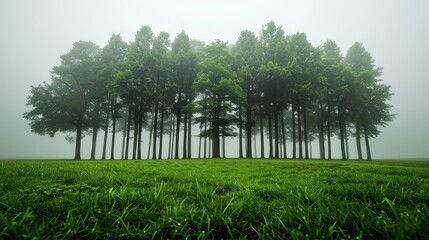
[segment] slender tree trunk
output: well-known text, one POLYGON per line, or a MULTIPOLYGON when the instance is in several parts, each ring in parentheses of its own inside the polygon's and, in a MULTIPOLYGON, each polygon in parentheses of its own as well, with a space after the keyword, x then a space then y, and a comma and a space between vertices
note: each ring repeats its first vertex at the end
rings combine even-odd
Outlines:
POLYGON ((153 160, 156 159, 156 155, 157 151, 156 146, 157 145, 156 143, 158 128, 157 130, 158 122, 158 105, 159 104, 155 103, 154 110, 154 114, 153 131, 153 143, 152 158, 153 160))
POLYGON ((319 129, 319 140, 320 158, 321 160, 325 160, 325 156, 324 133, 324 127, 323 120, 324 122, 323 113, 323 106, 321 101, 320 104, 320 112, 319 129))
POLYGON ((254 151, 254 156, 257 157, 257 146, 256 133, 255 133, 253 137, 254 147, 253 145, 254 151))
MULTIPOLYGON (((342 160, 346 160, 345 146, 344 139, 344 131, 343 118, 344 118, 341 106, 339 104, 338 107, 338 118, 340 134, 341 152, 342 160)), ((340 99, 337 99, 338 103, 340 103, 340 99)))
POLYGON ((331 109, 331 104, 329 99, 329 95, 328 94, 327 109, 327 130, 328 148, 328 160, 332 160, 331 143, 331 109))
MULTIPOLYGON (((123 126, 124 126, 123 130, 122 145, 121 159, 124 160, 125 158, 125 147, 126 143, 127 129, 127 123, 128 117, 124 117, 124 122, 123 126)), ((127 114, 128 116, 128 113, 127 114)))
POLYGON ((307 120, 307 111, 306 106, 307 105, 303 104, 303 116, 304 134, 305 152, 305 159, 309 159, 309 155, 308 142, 308 137, 307 120))
POLYGON ((260 119, 259 119, 260 124, 260 128, 261 144, 261 158, 263 159, 265 157, 264 154, 264 136, 263 125, 263 121, 262 106, 258 107, 260 108, 260 113, 259 115, 260 119))
POLYGON ((127 160, 128 160, 129 145, 130 135, 131 125, 132 109, 132 101, 129 106, 128 115, 127 129, 126 146, 124 159, 127 160))
POLYGON ((76 136, 75 149, 75 153, 74 160, 81 160, 81 144, 83 124, 83 116, 79 116, 78 119, 76 129, 76 136))
POLYGON ((283 158, 285 158, 286 160, 287 156, 286 141, 285 125, 284 122, 284 114, 282 111, 281 116, 281 129, 282 133, 283 147, 283 158))
POLYGON ((344 125, 345 142, 346 158, 348 161, 349 157, 349 149, 348 138, 348 134, 346 125, 344 125))
POLYGON ((97 101, 95 104, 94 115, 92 131, 92 142, 91 155, 90 159, 93 160, 95 159, 96 148, 97 142, 99 118, 99 113, 100 103, 97 101))
POLYGON ((207 156, 207 117, 205 117, 204 120, 204 134, 205 132, 204 137, 204 157, 206 160, 207 156))
POLYGON ((149 133, 149 141, 148 148, 147 159, 150 159, 150 155, 152 146, 152 140, 154 125, 154 114, 151 114, 151 123, 149 133))
POLYGON ((274 111, 274 126, 275 144, 275 153, 274 158, 278 159, 279 157, 280 159, 279 150, 279 133, 278 112, 278 106, 274 106, 277 108, 274 111))
POLYGON ((214 119, 212 129, 213 127, 212 148, 213 152, 212 153, 212 158, 220 158, 220 123, 220 112, 222 111, 221 108, 221 101, 219 98, 219 96, 217 96, 216 103, 217 105, 215 109, 215 112, 213 113, 214 119))
POLYGON ((179 139, 180 129, 181 111, 181 91, 179 91, 178 97, 178 101, 177 103, 178 107, 176 115, 176 134, 175 151, 175 159, 179 159, 179 139))
MULTIPOLYGON (((222 158, 226 158, 226 138, 223 134, 222 137, 222 158)), ((222 128, 224 128, 223 126, 222 128)))
POLYGON ((313 154, 312 147, 312 143, 310 140, 309 144, 310 150, 310 159, 313 159, 313 154))
POLYGON ((356 124, 356 140, 358 156, 358 159, 361 160, 363 159, 362 155, 361 138, 361 134, 360 125, 358 124, 356 124))
POLYGON ((303 159, 303 154, 302 141, 302 137, 301 116, 301 108, 299 103, 297 107, 298 123, 298 134, 299 150, 299 159, 303 159))
POLYGON ((137 159, 141 160, 142 158, 142 141, 143 123, 143 99, 140 100, 140 105, 138 115, 138 148, 137 159))
POLYGON ((188 136, 187 141, 188 139, 187 150, 187 156, 188 158, 192 158, 192 140, 191 135, 192 137, 192 114, 190 111, 188 114, 188 127, 187 132, 188 136))
POLYGON ((163 141, 164 130, 164 126, 165 108, 165 103, 163 100, 161 107, 161 118, 160 127, 159 146, 159 150, 158 159, 162 159, 163 141))
POLYGON ((296 159, 296 126, 295 117, 296 105, 294 104, 292 104, 292 112, 291 110, 292 116, 291 115, 292 123, 292 132, 293 148, 293 154, 292 159, 296 159))
POLYGON ((135 160, 137 157, 137 152, 139 137, 139 114, 139 106, 136 102, 134 112, 135 110, 134 117, 134 134, 133 149, 132 160, 135 160))
POLYGON ((247 146, 246 151, 246 158, 252 158, 252 121, 253 123, 252 114, 252 108, 249 106, 247 106, 246 109, 246 124, 245 122, 246 131, 247 143, 246 141, 247 146))
POLYGON ((243 142, 242 144, 243 138, 243 132, 242 127, 243 123, 242 118, 242 107, 240 103, 238 110, 239 116, 239 158, 243 158, 243 142))
POLYGON ((110 109, 109 109, 106 114, 107 114, 106 116, 105 129, 104 134, 103 147, 102 156, 102 160, 104 160, 106 159, 106 155, 107 145, 108 134, 110 115, 110 109))
POLYGON ((112 132, 111 149, 111 154, 110 159, 113 160, 114 158, 115 140, 116 131, 116 127, 117 109, 117 97, 114 97, 113 104, 112 122, 112 132))
POLYGON ((272 110, 271 108, 268 114, 268 126, 269 130, 268 128, 269 138, 269 157, 271 160, 274 156, 273 155, 273 142, 272 125, 272 110))
POLYGON ((203 126, 202 122, 200 122, 199 131, 199 140, 198 155, 199 160, 201 157, 202 141, 202 130, 203 126))
POLYGON ((187 125, 188 117, 187 118, 188 114, 188 113, 185 112, 184 115, 184 121, 183 125, 184 129, 183 134, 183 141, 182 145, 183 155, 183 159, 186 159, 187 157, 187 131, 188 123, 187 125))
POLYGON ((365 140, 366 148, 367 156, 367 160, 370 161, 372 160, 369 141, 368 131, 367 127, 364 126, 364 132, 365 140))
POLYGON ((212 138, 209 138, 208 149, 208 156, 206 157, 211 158, 211 154, 212 150, 211 151, 212 145, 212 138))
POLYGON ((174 140, 174 116, 175 115, 171 114, 170 119, 169 136, 169 144, 168 155, 168 159, 172 159, 173 146, 174 140))

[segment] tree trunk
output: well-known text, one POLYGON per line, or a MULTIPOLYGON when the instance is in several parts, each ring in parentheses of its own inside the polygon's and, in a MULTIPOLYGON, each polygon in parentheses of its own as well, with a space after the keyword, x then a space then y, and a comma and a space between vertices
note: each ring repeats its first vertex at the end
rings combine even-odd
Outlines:
POLYGON ((90 159, 93 160, 95 159, 96 147, 97 143, 98 129, 99 113, 100 103, 97 101, 95 104, 94 112, 94 116, 92 130, 92 143, 91 154, 90 159))
POLYGON ((177 106, 178 105, 176 116, 176 134, 175 151, 175 159, 179 159, 179 139, 180 129, 181 111, 181 91, 179 91, 178 96, 177 106))
POLYGON ((323 113, 323 106, 321 101, 320 104, 320 117, 319 121, 320 125, 319 126, 319 140, 320 158, 321 160, 325 160, 325 149, 324 140, 324 136, 323 113))
POLYGON ((287 157, 286 140, 285 126, 284 121, 284 114, 282 111, 281 116, 281 127, 283 147, 283 158, 286 159, 287 157))
POLYGON ((204 120, 204 134, 205 132, 204 137, 204 158, 207 158, 207 117, 205 117, 204 120))
POLYGON ((301 108, 299 104, 298 104, 297 108, 298 122, 298 133, 299 155, 298 159, 303 159, 303 153, 302 142, 301 119, 301 108))
POLYGON ((116 127, 117 109, 117 97, 115 97, 113 101, 113 106, 112 121, 112 133, 111 150, 111 155, 110 159, 113 160, 114 158, 115 140, 116 131, 116 127))
POLYGON ((260 128, 261 144, 261 158, 264 158, 264 138, 263 123, 263 119, 262 108, 260 105, 260 115, 259 113, 260 120, 259 118, 260 122, 260 128))
POLYGON ((218 96, 216 102, 217 105, 214 112, 213 113, 214 118, 213 120, 213 124, 212 128, 213 128, 212 147, 212 158, 220 158, 220 130, 219 126, 220 120, 221 104, 221 101, 218 96))
POLYGON ((307 110, 305 105, 304 103, 303 109, 303 113, 304 135, 305 151, 305 159, 309 159, 309 155, 308 142, 308 137, 307 120, 307 110))
POLYGON ((332 160, 331 149, 331 116, 330 118, 331 112, 331 105, 329 99, 329 95, 328 98, 327 115, 327 130, 328 148, 328 160, 332 160))
POLYGON ((161 107, 161 120, 160 125, 159 146, 159 150, 158 159, 162 159, 163 141, 164 130, 164 126, 165 108, 165 103, 163 100, 161 107))
POLYGON ((183 159, 186 159, 187 157, 187 131, 188 123, 187 125, 188 119, 188 113, 185 112, 184 115, 184 121, 183 128, 184 126, 183 137, 182 149, 183 151, 183 159))
POLYGON ((139 106, 136 102, 134 110, 134 134, 133 149, 133 153, 132 158, 134 161, 137 157, 137 151, 139 136, 138 137, 139 129, 139 106))
POLYGON ((106 158, 106 152, 107 144, 108 134, 110 115, 110 109, 109 109, 106 114, 107 114, 106 117, 105 128, 103 144, 102 159, 103 160, 107 159, 106 158))
MULTIPOLYGON (((344 138, 344 134, 343 115, 342 109, 340 105, 337 106, 338 110, 338 118, 340 134, 341 152, 341 154, 342 160, 346 160, 345 147, 344 138)), ((340 103, 340 99, 337 99, 338 103, 340 103)))
POLYGON ((246 158, 252 158, 252 121, 253 123, 252 114, 252 108, 249 106, 247 106, 246 109, 246 122, 245 122, 247 142, 246 141, 247 146, 246 151, 246 158))
POLYGON ((152 138, 153 132, 154 120, 154 116, 155 115, 151 114, 151 123, 149 133, 149 139, 148 148, 147 159, 150 159, 150 155, 152 146, 152 138))
MULTIPOLYGON (((125 158, 125 147, 126 143, 127 129, 127 122, 128 118, 126 117, 124 117, 124 122, 123 127, 124 125, 123 131, 122 144, 121 159, 124 160, 125 158)), ((128 116, 128 113, 127 114, 128 116)))
POLYGON ((132 114, 132 101, 129 106, 128 113, 127 131, 126 144, 125 154, 124 159, 127 160, 128 160, 129 145, 130 135, 131 120, 132 114))
MULTIPOLYGON (((243 136, 243 132, 242 127, 243 123, 242 118, 242 107, 243 106, 239 105, 238 114, 239 112, 239 158, 243 158, 244 157, 243 154, 243 148, 242 150, 243 142, 242 144, 243 136)), ((247 155, 247 152, 246 153, 247 155)))
POLYGON ((272 159, 273 157, 273 142, 272 125, 272 117, 271 113, 272 109, 270 109, 268 115, 268 126, 269 130, 268 128, 269 138, 269 158, 272 159))
POLYGON ((358 156, 358 159, 361 160, 363 159, 362 153, 361 140, 361 134, 360 125, 358 124, 356 124, 356 140, 358 156))
POLYGON ((368 161, 371 161, 372 160, 370 148, 369 141, 369 139, 367 127, 364 127, 365 142, 366 146, 367 158, 368 161))
POLYGON ((278 159, 279 157, 280 159, 279 150, 279 128, 278 117, 279 119, 278 112, 278 106, 275 106, 274 115, 274 127, 275 145, 275 151, 274 158, 278 159))
POLYGON ((83 124, 83 116, 79 116, 78 119, 76 129, 76 136, 75 149, 75 153, 74 160, 81 160, 81 143, 83 124))
POLYGON ((346 158, 348 161, 349 157, 349 151, 348 138, 348 134, 346 125, 344 125, 345 142, 346 158))
POLYGON ((188 134, 187 155, 188 158, 192 158, 192 150, 191 152, 192 146, 192 137, 191 139, 192 133, 192 114, 190 111, 188 114, 188 125, 187 134, 188 134))
POLYGON ((292 132, 293 148, 293 154, 292 159, 296 159, 296 131, 295 114, 296 108, 295 104, 292 104, 292 112, 291 110, 292 116, 291 115, 292 123, 292 132))
POLYGON ((253 138, 254 146, 253 144, 254 152, 254 156, 257 157, 257 145, 256 134, 255 132, 253 138))
POLYGON ((137 159, 141 160, 142 158, 142 141, 143 123, 143 99, 140 100, 140 105, 139 109, 140 109, 138 113, 138 148, 137 159))
POLYGON ((159 104, 155 103, 154 110, 154 114, 153 131, 153 142, 152 159, 155 160, 156 158, 156 153, 157 153, 156 149, 157 143, 156 145, 157 134, 158 128, 157 130, 158 122, 158 105, 159 104))
POLYGON ((202 122, 200 122, 199 131, 199 140, 198 155, 199 160, 201 157, 202 141, 202 130, 203 126, 202 122))
POLYGON ((170 121, 169 134, 169 144, 168 155, 168 159, 172 159, 173 157, 173 153, 174 135, 175 126, 174 121, 174 116, 175 115, 171 114, 170 119, 171 123, 170 121))

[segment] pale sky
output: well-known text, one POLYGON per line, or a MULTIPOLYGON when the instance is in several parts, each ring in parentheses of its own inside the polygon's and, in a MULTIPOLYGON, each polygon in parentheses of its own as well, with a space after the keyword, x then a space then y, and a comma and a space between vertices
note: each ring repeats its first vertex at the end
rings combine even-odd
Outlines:
MULTIPOLYGON (((0 0, 0 6, 0 158, 69 158, 73 156, 74 145, 68 143, 60 133, 54 139, 32 133, 27 120, 22 118, 22 114, 29 109, 25 106, 31 85, 37 85, 45 81, 50 83, 50 69, 60 63, 60 55, 67 53, 72 47, 73 42, 81 40, 94 42, 101 47, 105 45, 112 34, 120 34, 126 42, 131 42, 137 30, 144 25, 149 25, 156 34, 162 31, 169 32, 172 41, 176 35, 183 30, 192 38, 201 40, 209 43, 216 39, 235 43, 241 30, 249 29, 258 34, 262 26, 272 20, 283 27, 287 35, 299 32, 306 33, 310 42, 315 46, 320 46, 327 40, 334 40, 345 54, 348 48, 355 42, 361 42, 372 55, 376 65, 385 68, 382 77, 385 84, 392 85, 391 90, 395 94, 390 102, 393 106, 392 112, 399 115, 376 139, 371 139, 373 158, 386 158, 429 157, 429 128, 428 124, 429 116, 428 92, 429 88, 429 64, 427 60, 429 53, 429 0, 298 0, 294 1, 276 0, 253 1, 243 0, 218 0, 214 1, 192 0, 156 0, 151 1, 109 0, 98 1, 92 0, 0 0)), ((85 138, 82 157, 88 158, 90 151, 89 137, 85 138)), ((350 140, 350 147, 353 154, 355 146, 354 138, 350 140)), ((229 156, 233 157, 237 154, 233 151, 229 156)))

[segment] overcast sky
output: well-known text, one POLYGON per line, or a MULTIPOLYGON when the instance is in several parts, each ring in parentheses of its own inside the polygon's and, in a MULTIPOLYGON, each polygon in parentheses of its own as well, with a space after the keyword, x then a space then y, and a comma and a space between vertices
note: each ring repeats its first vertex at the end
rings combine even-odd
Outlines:
MULTIPOLYGON (((61 134, 52 139, 47 136, 40 136, 32 133, 27 121, 22 118, 22 114, 29 109, 25 106, 31 85, 37 85, 45 81, 50 83, 50 69, 60 63, 60 55, 67 53, 71 49, 73 42, 81 40, 94 42, 101 47, 105 45, 112 34, 120 34, 126 42, 131 42, 137 30, 144 25, 149 25, 156 34, 163 30, 170 33, 172 39, 183 30, 192 38, 209 43, 216 39, 235 43, 241 30, 249 29, 258 34, 262 26, 272 20, 283 27, 287 35, 299 32, 306 33, 310 42, 315 46, 320 46, 327 40, 335 40, 344 54, 354 42, 361 42, 372 55, 376 65, 384 68, 382 78, 395 94, 391 102, 393 106, 392 112, 398 114, 395 120, 375 139, 371 139, 373 157, 380 158, 429 157, 429 96, 429 13, 429 0, 298 0, 294 1, 278 0, 251 1, 247 0, 218 0, 214 1, 194 0, 155 0, 151 1, 107 0, 100 1, 90 0, 0 0, 0 158, 69 158, 73 156, 74 145, 69 145, 61 134)), ((89 144, 85 143, 83 157, 89 157, 89 144)), ((351 141, 351 148, 355 148, 354 141, 351 141)))

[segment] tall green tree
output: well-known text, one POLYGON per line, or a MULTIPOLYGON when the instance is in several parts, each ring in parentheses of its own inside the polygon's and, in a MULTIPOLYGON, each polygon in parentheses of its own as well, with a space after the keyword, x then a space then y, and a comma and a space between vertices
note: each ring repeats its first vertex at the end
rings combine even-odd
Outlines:
POLYGON ((172 44, 171 57, 171 74, 172 82, 176 88, 176 100, 174 106, 174 111, 176 115, 176 126, 175 159, 179 158, 179 142, 180 124, 182 121, 182 114, 183 116, 184 135, 183 138, 183 158, 189 158, 190 150, 191 142, 190 144, 191 130, 190 125, 192 118, 192 113, 190 110, 190 104, 194 98, 192 87, 197 75, 198 67, 197 69, 198 61, 197 55, 192 47, 190 38, 183 30, 174 40, 172 44))
MULTIPOLYGON (((255 124, 254 115, 253 113, 257 103, 257 97, 258 93, 257 89, 257 80, 262 62, 262 52, 257 38, 253 32, 249 31, 242 31, 234 48, 234 56, 235 60, 234 65, 234 70, 240 80, 240 84, 244 94, 243 102, 245 110, 245 123, 244 123, 246 134, 246 158, 252 158, 252 128, 255 124)), ((241 103, 239 107, 241 112, 241 103)), ((242 146, 240 142, 240 150, 242 146)), ((240 140, 241 142, 241 135, 240 140)))
POLYGON ((194 84, 194 90, 201 96, 195 103, 199 109, 205 108, 210 115, 211 119, 211 126, 204 134, 210 135, 212 142, 212 158, 220 158, 220 137, 233 136, 235 135, 233 131, 232 126, 235 122, 232 115, 233 105, 237 104, 237 100, 243 97, 242 90, 238 82, 235 74, 232 70, 233 58, 229 51, 226 43, 217 41, 207 46, 204 50, 203 61, 198 79, 194 84))
POLYGON ((75 154, 74 159, 81 159, 81 146, 82 134, 90 125, 88 107, 91 101, 90 96, 92 88, 91 83, 94 79, 93 65, 99 49, 98 46, 91 42, 80 41, 74 43, 72 49, 68 53, 61 56, 61 65, 53 67, 52 74, 52 82, 42 84, 31 89, 31 95, 29 96, 27 105, 31 106, 32 110, 24 113, 24 118, 28 119, 33 132, 43 135, 47 134, 53 137, 56 132, 67 132, 76 131, 75 144, 75 154))
POLYGON ((118 117, 118 97, 112 86, 115 73, 123 69, 124 65, 125 57, 128 47, 127 43, 124 42, 119 34, 113 34, 109 40, 108 44, 103 48, 101 52, 97 57, 97 78, 102 83, 98 87, 103 90, 106 100, 104 109, 106 114, 106 121, 104 126, 105 130, 105 134, 103 148, 102 159, 106 158, 107 135, 110 121, 112 122, 111 151, 110 154, 110 159, 114 160, 116 129, 116 121, 118 117))
POLYGON ((382 69, 375 66, 372 57, 369 52, 366 51, 362 43, 356 43, 350 47, 346 55, 345 60, 356 76, 356 78, 350 89, 350 104, 351 120, 355 125, 355 134, 359 159, 362 159, 361 136, 363 132, 365 139, 365 143, 367 156, 367 160, 372 160, 369 142, 369 137, 377 136, 379 132, 377 128, 379 126, 384 126, 393 119, 394 115, 389 112, 391 107, 387 102, 391 97, 390 87, 382 84, 379 78, 382 73, 382 69))

